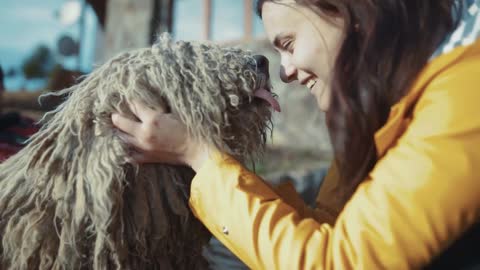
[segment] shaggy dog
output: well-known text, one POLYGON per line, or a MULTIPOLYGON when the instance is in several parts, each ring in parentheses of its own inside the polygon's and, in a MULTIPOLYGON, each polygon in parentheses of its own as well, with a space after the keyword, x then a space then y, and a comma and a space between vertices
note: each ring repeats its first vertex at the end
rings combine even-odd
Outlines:
POLYGON ((42 128, 23 150, 0 165, 0 269, 201 269, 209 267, 202 255, 202 248, 211 236, 188 209, 189 187, 194 174, 189 168, 164 165, 137 165, 128 162, 128 146, 120 139, 111 122, 111 113, 118 111, 133 118, 126 101, 139 100, 154 109, 165 106, 186 125, 190 135, 208 142, 244 162, 254 160, 263 149, 267 133, 271 127, 269 103, 276 106, 269 89, 268 75, 258 69, 254 57, 247 51, 198 43, 174 42, 167 36, 162 36, 152 47, 123 53, 98 68, 76 85, 56 93, 68 98, 55 110, 45 115, 42 128))

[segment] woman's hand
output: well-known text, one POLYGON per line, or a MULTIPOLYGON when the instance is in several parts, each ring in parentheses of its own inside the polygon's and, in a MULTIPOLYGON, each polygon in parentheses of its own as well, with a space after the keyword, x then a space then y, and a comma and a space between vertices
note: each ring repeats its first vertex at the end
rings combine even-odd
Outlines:
POLYGON ((185 126, 171 114, 167 113, 163 110, 155 111, 149 108, 145 105, 135 101, 129 104, 130 108, 133 113, 140 121, 135 121, 125 117, 117 113, 112 114, 112 122, 119 130, 119 137, 132 146, 134 150, 131 157, 138 163, 165 163, 177 165, 188 165, 197 171, 208 157, 209 149, 204 143, 194 141, 187 136, 187 131, 185 126))

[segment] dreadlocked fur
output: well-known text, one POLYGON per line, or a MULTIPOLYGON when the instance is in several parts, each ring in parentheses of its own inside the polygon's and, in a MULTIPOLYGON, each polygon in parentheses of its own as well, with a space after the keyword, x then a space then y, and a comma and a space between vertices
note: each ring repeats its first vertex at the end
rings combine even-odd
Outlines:
POLYGON ((32 138, 24 149, 0 165, 0 269, 201 269, 209 267, 202 255, 202 248, 211 236, 188 209, 190 182, 194 175, 190 168, 164 165, 136 165, 128 162, 128 147, 117 135, 111 121, 111 114, 118 111, 133 118, 126 101, 138 100, 155 109, 165 106, 184 123, 193 137, 207 141, 242 161, 254 160, 264 147, 266 136, 271 126, 271 111, 265 103, 253 97, 253 91, 260 87, 267 87, 268 77, 256 70, 255 60, 250 53, 234 48, 225 48, 210 44, 174 42, 165 34, 151 47, 123 53, 98 68, 76 85, 55 94, 68 97, 55 111, 47 113, 42 120, 42 129, 32 138))

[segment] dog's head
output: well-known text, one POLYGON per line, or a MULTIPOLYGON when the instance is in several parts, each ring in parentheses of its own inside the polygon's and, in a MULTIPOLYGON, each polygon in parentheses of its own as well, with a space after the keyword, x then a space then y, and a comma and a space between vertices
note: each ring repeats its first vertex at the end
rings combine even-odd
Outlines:
MULTIPOLYGON (((263 149, 267 134, 270 129, 271 109, 279 110, 278 104, 272 95, 268 72, 268 60, 262 56, 255 56, 250 52, 235 48, 227 48, 216 45, 192 42, 174 42, 164 34, 151 48, 128 52, 118 55, 95 72, 100 73, 96 88, 100 90, 98 102, 103 103, 105 112, 112 112, 108 105, 115 105, 115 109, 127 114, 129 109, 124 104, 126 100, 142 98, 141 101, 153 108, 164 107, 179 118, 188 128, 189 133, 195 137, 209 142, 240 159, 253 156, 263 149)), ((101 103, 93 107, 101 110, 101 103)))

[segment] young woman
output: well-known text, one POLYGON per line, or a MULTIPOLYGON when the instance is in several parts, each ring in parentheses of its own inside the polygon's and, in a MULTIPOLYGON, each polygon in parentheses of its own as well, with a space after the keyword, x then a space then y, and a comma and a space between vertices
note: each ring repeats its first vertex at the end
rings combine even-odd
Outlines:
POLYGON ((281 56, 280 77, 287 83, 296 80, 307 87, 317 99, 319 107, 327 113, 327 119, 336 159, 318 197, 318 209, 308 209, 293 192, 286 196, 270 187, 232 158, 201 142, 195 142, 184 135, 185 128, 170 115, 150 110, 141 104, 132 104, 141 122, 130 121, 119 115, 112 115, 113 122, 139 153, 135 158, 141 162, 164 162, 190 165, 197 173, 191 188, 191 209, 211 232, 252 269, 417 269, 429 265, 442 254, 451 258, 468 252, 464 245, 456 255, 446 251, 473 228, 477 228, 480 217, 480 179, 476 170, 480 165, 480 114, 478 109, 480 77, 480 0, 384 1, 350 0, 260 0, 257 5, 268 37, 281 56))

